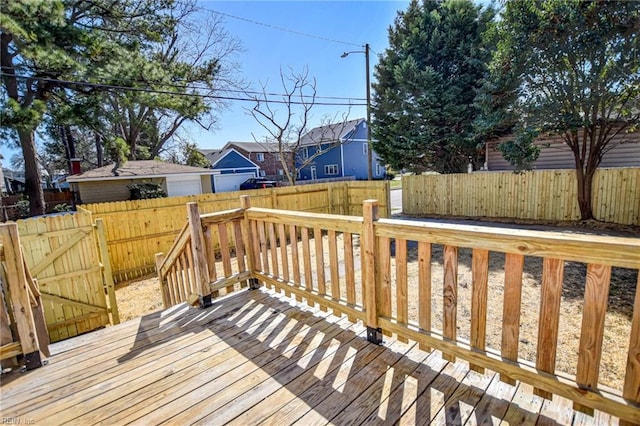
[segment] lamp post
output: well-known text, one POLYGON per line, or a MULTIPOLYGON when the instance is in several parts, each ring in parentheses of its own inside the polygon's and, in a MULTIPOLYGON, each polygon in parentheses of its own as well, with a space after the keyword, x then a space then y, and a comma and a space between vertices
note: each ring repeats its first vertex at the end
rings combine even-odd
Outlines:
POLYGON ((370 95, 370 48, 368 43, 365 43, 363 51, 352 51, 344 52, 341 56, 342 59, 353 53, 365 53, 366 73, 366 110, 367 132, 367 170, 368 180, 372 180, 373 175, 372 170, 372 156, 371 139, 370 122, 371 124, 370 115, 371 106, 370 95))

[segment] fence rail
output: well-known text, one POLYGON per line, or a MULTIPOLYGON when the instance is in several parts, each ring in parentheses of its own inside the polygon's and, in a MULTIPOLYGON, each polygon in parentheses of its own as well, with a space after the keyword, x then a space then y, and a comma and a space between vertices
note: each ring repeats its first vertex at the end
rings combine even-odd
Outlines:
MULTIPOLYGON (((240 192, 221 193, 191 196, 82 205, 79 209, 90 211, 94 218, 104 219, 107 241, 114 279, 116 283, 136 278, 154 272, 156 268, 155 254, 159 252, 167 252, 185 222, 184 205, 189 202, 197 202, 202 213, 209 213, 236 208, 240 192)), ((253 190, 241 192, 251 196, 253 205, 260 207, 328 214, 361 214, 363 200, 369 198, 381 199, 381 215, 388 217, 390 213, 388 182, 378 181, 348 181, 343 182, 253 190)))
MULTIPOLYGON (((407 214, 420 215, 431 215, 514 218, 521 219, 562 221, 579 220, 580 214, 577 199, 577 184, 574 170, 550 170, 546 171, 533 171, 517 174, 510 172, 480 172, 468 174, 429 175, 403 176, 403 212, 407 214)), ((607 222, 640 226, 640 168, 610 168, 598 170, 594 177, 593 194, 593 210, 595 218, 607 222)))
MULTIPOLYGON (((365 201, 362 217, 305 213, 250 207, 248 198, 243 198, 240 210, 200 216, 194 204, 189 206, 189 232, 179 239, 158 268, 164 294, 180 294, 180 297, 166 297, 167 306, 190 298, 206 306, 222 285, 226 292, 238 290, 237 281, 248 279, 253 288, 261 283, 307 303, 366 324, 369 341, 380 343, 384 334, 396 334, 399 340, 418 342, 422 348, 441 350, 447 360, 464 359, 478 372, 486 368, 499 372, 503 381, 510 383, 518 380, 532 385, 538 395, 550 399, 554 393, 573 400, 575 409, 587 412, 597 409, 614 415, 625 421, 640 423, 640 276, 635 283, 635 303, 632 309, 624 384, 614 391, 600 384, 599 376, 612 267, 632 268, 637 275, 640 268, 640 243, 639 239, 555 233, 417 222, 379 218, 377 201, 365 201), (556 366, 564 271, 566 262, 579 262, 585 266, 582 323, 573 375, 558 371, 556 366), (536 352, 534 362, 520 358, 520 340, 525 331, 522 321, 535 308, 523 305, 522 298, 525 260, 539 258, 543 266, 538 291, 536 352), (230 218, 241 246, 220 245, 222 252, 213 256, 217 246, 204 236, 211 225, 222 226, 230 218), (468 300, 460 297, 459 269, 462 249, 471 249, 471 295, 468 300), (498 303, 502 306, 497 347, 489 346, 487 306, 498 303), (503 282, 497 284, 490 278, 490 256, 504 255, 503 282), (433 277, 438 267, 442 273, 441 283, 433 277), (460 329, 469 329, 469 339, 461 337, 460 329), (436 246, 441 247, 441 259, 435 260, 436 246), (185 268, 173 260, 182 257, 185 268), (460 318, 458 312, 469 312, 468 316, 460 318)), ((625 342, 615 342, 616 348, 625 347, 625 342)))

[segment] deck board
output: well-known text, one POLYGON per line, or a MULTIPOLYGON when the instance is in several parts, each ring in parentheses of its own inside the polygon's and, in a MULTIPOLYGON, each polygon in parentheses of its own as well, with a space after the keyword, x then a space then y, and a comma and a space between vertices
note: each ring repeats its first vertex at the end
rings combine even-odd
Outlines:
POLYGON ((3 375, 0 387, 0 409, 3 418, 13 418, 34 424, 131 424, 138 425, 161 424, 297 424, 301 425, 348 424, 513 424, 617 424, 618 420, 596 410, 595 417, 573 412, 570 401, 561 398, 547 401, 533 395, 530 386, 505 384, 491 371, 483 375, 470 370, 467 362, 445 362, 439 352, 423 352, 414 344, 387 339, 382 347, 366 342, 364 327, 315 308, 300 304, 271 290, 262 289, 257 291, 243 291, 218 300, 208 310, 195 309, 182 305, 52 345, 48 366, 25 373, 14 372, 3 375))

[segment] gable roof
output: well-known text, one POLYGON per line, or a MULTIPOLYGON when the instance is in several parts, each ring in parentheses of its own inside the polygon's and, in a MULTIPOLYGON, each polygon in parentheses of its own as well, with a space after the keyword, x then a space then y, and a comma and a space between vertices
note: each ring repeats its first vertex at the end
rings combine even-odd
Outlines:
POLYGON ((314 128, 302 136, 300 146, 311 145, 317 145, 321 143, 342 141, 345 137, 357 127, 361 122, 366 121, 362 118, 344 122, 334 123, 314 128))
POLYGON ((248 158, 233 148, 229 148, 221 151, 217 153, 210 158, 211 164, 211 168, 215 168, 220 162, 231 154, 236 154, 239 158, 247 164, 239 165, 238 164, 237 168, 243 168, 250 167, 254 168, 259 169, 260 167, 248 158))
POLYGON ((67 182, 75 182, 101 180, 110 180, 140 178, 163 177, 170 175, 196 174, 201 175, 214 174, 212 170, 206 168, 194 167, 153 160, 134 160, 132 161, 127 161, 118 168, 115 175, 113 170, 114 166, 113 164, 105 166, 67 177, 67 182))

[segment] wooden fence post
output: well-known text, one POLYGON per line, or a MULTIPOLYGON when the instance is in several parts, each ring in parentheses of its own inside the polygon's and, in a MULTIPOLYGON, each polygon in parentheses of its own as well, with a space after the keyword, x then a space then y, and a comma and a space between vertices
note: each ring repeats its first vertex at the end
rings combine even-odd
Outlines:
POLYGON ((364 221, 362 233, 361 258, 362 258, 362 279, 365 287, 364 298, 364 302, 366 318, 367 336, 368 341, 378 345, 382 343, 382 330, 378 326, 377 297, 376 274, 376 238, 374 228, 374 222, 378 220, 378 200, 365 200, 363 203, 363 217, 364 221))
POLYGON ((22 254, 17 224, 10 223, 0 225, 0 235, 4 250, 6 263, 8 285, 11 296, 11 301, 18 332, 26 369, 30 370, 40 367, 42 363, 33 312, 31 307, 24 260, 22 254))
POLYGON ((206 250, 211 248, 206 247, 200 214, 197 202, 191 202, 187 204, 187 211, 193 259, 193 266, 196 283, 195 289, 198 289, 198 295, 201 309, 212 305, 212 299, 210 287, 210 281, 207 261, 206 250))
POLYGON ((107 291, 111 312, 112 326, 120 323, 119 314, 115 292, 115 288, 106 238, 105 229, 103 219, 96 219, 96 229, 102 264, 104 279, 107 291))
MULTIPOLYGON (((241 208, 245 211, 243 220, 241 223, 241 227, 247 262, 247 268, 252 275, 253 275, 255 267, 255 255, 254 244, 256 244, 255 236, 252 235, 251 230, 247 216, 246 210, 250 208, 250 197, 247 195, 241 195, 240 200, 241 208)), ((249 289, 259 289, 260 284, 257 278, 249 278, 249 289)))

